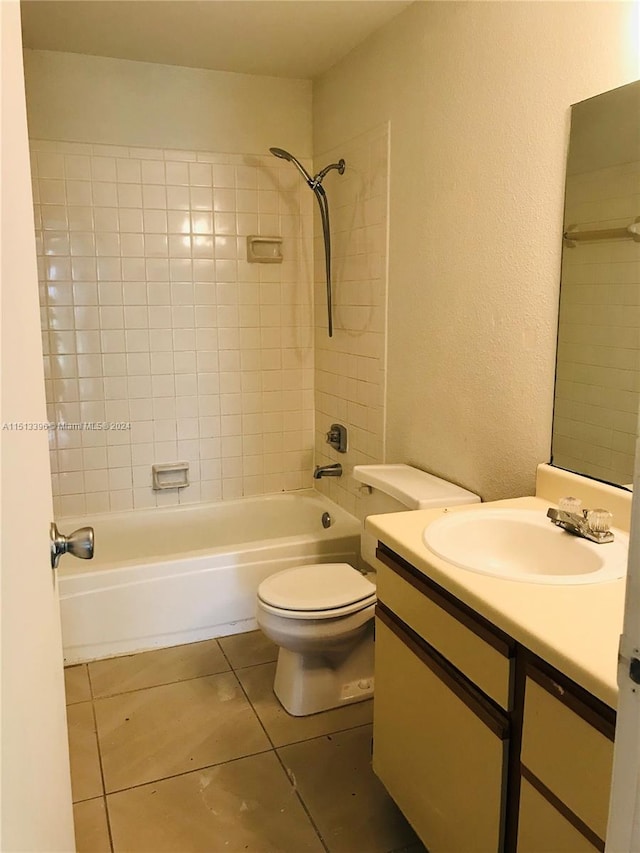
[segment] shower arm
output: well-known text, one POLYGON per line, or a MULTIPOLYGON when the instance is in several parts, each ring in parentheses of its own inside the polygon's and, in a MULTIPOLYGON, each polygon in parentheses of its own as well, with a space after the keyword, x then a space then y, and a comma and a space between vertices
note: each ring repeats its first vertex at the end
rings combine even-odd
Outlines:
POLYGON ((329 338, 333 336, 332 301, 331 266, 331 256, 330 235, 328 201, 326 193, 320 183, 312 188, 319 204, 323 234, 323 240, 325 252, 326 284, 327 311, 328 333, 329 338))

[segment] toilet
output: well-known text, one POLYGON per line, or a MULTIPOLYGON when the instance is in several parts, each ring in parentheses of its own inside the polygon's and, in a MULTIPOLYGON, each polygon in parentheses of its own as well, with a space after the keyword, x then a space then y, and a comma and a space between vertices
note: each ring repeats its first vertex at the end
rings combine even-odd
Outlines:
MULTIPOLYGON (((374 615, 376 599, 375 572, 364 574, 347 563, 321 563, 285 569, 268 577, 259 585, 257 599, 257 621, 264 634, 280 647, 273 690, 285 709, 294 716, 303 716, 365 700, 374 693, 374 615)), ((406 465, 364 465, 353 467, 353 478, 363 484, 364 515, 467 504, 481 501, 477 495, 425 472, 406 465)), ((376 542, 362 530, 361 551, 365 563, 372 565, 376 542)))

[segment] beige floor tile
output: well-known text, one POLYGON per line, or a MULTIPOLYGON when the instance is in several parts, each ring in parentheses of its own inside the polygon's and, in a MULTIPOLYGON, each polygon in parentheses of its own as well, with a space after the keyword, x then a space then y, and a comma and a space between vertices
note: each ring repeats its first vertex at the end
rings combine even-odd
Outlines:
POLYGON ((67 705, 85 701, 90 701, 92 699, 86 663, 78 666, 67 667, 64 671, 66 700, 67 705))
POLYGON ((224 673, 94 700, 106 790, 110 792, 267 750, 270 744, 233 673, 224 673))
POLYGON ((116 853, 242 853, 321 853, 323 847, 274 753, 271 752, 204 769, 108 796, 108 806, 116 853))
POLYGON ((75 804, 73 809, 75 830, 76 853, 111 853, 111 846, 109 836, 105 803, 103 797, 75 804))
POLYGON ((102 796, 103 792, 97 741, 95 729, 93 710, 91 701, 68 706, 67 713, 73 802, 102 796))
POLYGON ((369 853, 387 853, 415 843, 418 838, 371 769, 371 725, 281 748, 278 752, 296 784, 298 790, 330 853, 355 853, 360 850, 369 853))
POLYGON ((260 630, 247 633, 235 635, 218 639, 223 651, 234 669, 270 662, 276 661, 278 654, 278 646, 271 641, 260 630))
POLYGON ((229 666, 219 647, 216 639, 201 642, 146 652, 89 663, 92 692, 94 697, 102 697, 164 684, 215 674, 229 670, 229 666))
POLYGON ((293 717, 285 711, 273 693, 273 683, 276 665, 272 663, 239 670, 237 674, 256 712, 275 746, 280 746, 369 723, 372 719, 372 701, 368 700, 306 717, 293 717))

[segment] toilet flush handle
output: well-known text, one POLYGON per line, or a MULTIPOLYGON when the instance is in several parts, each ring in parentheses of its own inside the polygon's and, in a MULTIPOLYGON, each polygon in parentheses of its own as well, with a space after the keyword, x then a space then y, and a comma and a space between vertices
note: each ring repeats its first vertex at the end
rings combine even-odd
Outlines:
POLYGON ((51 550, 51 567, 55 569, 58 565, 59 559, 63 554, 68 553, 81 559, 92 559, 94 554, 94 531, 92 527, 85 527, 77 529, 67 536, 59 532, 54 521, 50 526, 51 550))

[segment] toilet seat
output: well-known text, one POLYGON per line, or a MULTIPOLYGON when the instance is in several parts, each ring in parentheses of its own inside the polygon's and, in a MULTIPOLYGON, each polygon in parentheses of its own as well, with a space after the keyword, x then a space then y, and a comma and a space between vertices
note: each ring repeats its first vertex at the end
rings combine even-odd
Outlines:
POLYGON ((265 579, 258 588, 258 598, 262 607, 267 611, 285 618, 312 619, 333 618, 358 612, 376 603, 376 589, 374 585, 350 565, 345 563, 307 565, 281 571, 265 579))

